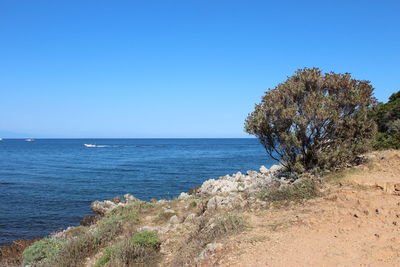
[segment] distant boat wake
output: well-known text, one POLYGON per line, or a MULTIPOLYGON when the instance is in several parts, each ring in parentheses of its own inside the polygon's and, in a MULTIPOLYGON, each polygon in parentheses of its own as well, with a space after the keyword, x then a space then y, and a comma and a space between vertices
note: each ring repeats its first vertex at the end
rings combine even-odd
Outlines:
POLYGON ((119 147, 117 146, 103 145, 88 144, 84 144, 85 147, 94 148, 110 147, 119 147))
POLYGON ((137 147, 162 147, 165 145, 105 145, 87 144, 82 144, 86 147, 91 148, 109 148, 107 147, 120 148, 137 147))

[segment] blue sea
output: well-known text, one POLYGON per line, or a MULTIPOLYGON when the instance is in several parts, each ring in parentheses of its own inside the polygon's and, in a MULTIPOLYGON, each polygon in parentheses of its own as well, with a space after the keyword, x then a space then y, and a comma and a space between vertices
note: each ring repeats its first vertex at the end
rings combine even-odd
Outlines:
POLYGON ((3 139, 0 143, 0 247, 17 239, 27 239, 45 236, 52 232, 69 226, 78 225, 83 216, 91 214, 90 203, 96 200, 103 200, 129 193, 143 200, 167 198, 171 198, 196 186, 208 179, 236 172, 257 169, 262 165, 270 166, 275 163, 267 155, 257 139, 37 139, 32 142, 27 142, 22 139, 3 139), (95 144, 97 147, 84 147, 85 143, 95 144))

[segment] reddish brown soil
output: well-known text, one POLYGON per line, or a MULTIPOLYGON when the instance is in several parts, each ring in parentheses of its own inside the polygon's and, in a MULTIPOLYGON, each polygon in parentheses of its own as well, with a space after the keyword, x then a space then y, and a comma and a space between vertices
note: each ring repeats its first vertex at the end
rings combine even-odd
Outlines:
POLYGON ((22 262, 22 254, 23 250, 31 244, 40 239, 33 239, 31 240, 17 240, 12 243, 12 244, 8 246, 4 246, 0 248, 0 267, 8 267, 21 266, 22 262))
POLYGON ((335 177, 333 182, 327 184, 324 189, 324 197, 308 201, 302 204, 293 204, 283 208, 274 208, 246 214, 252 226, 248 231, 229 240, 227 245, 230 249, 216 254, 212 260, 207 262, 204 266, 247 266, 251 267, 266 266, 392 266, 400 266, 400 151, 373 152, 372 162, 354 169, 342 173, 342 177, 335 177))

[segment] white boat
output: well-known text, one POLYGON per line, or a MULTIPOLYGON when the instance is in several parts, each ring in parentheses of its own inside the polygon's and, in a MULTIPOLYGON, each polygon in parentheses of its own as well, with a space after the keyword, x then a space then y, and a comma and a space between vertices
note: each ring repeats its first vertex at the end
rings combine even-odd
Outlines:
POLYGON ((25 141, 30 142, 34 141, 34 139, 28 138, 29 139, 25 139, 25 141))
POLYGON ((2 138, 0 138, 0 141, 2 141, 2 138))
POLYGON ((85 147, 96 147, 96 145, 92 144, 84 144, 85 147))

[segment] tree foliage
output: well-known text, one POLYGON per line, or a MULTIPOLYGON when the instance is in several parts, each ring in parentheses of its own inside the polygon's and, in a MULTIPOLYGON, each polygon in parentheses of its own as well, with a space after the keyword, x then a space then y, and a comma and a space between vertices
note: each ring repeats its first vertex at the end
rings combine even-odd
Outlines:
POLYGON ((373 94, 373 88, 368 81, 352 79, 350 73, 340 74, 331 73, 323 74, 319 68, 310 69, 306 68, 298 71, 274 89, 267 91, 263 97, 261 103, 256 105, 254 110, 247 118, 245 124, 245 131, 258 137, 270 156, 279 161, 288 168, 299 172, 316 168, 323 169, 328 169, 352 160, 359 154, 368 150, 370 142, 376 133, 376 126, 374 121, 368 114, 368 110, 376 103, 373 94))
POLYGON ((374 148, 379 149, 388 149, 392 148, 396 149, 400 149, 400 91, 391 95, 387 103, 381 103, 376 106, 373 113, 373 117, 378 125, 378 133, 375 140, 374 144, 374 148))

